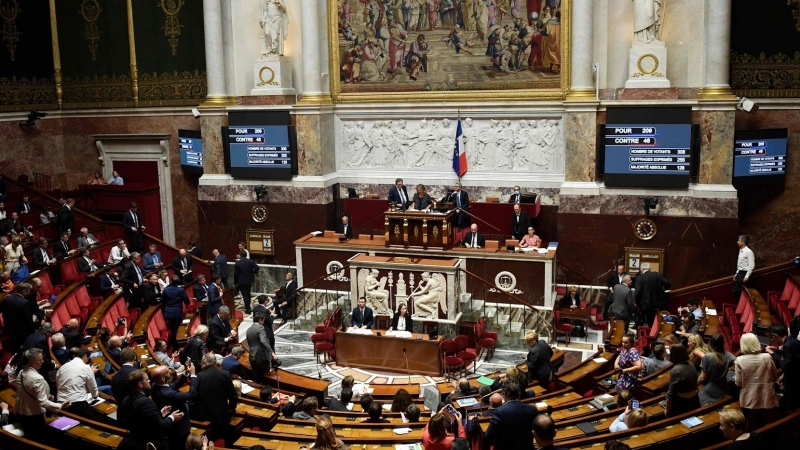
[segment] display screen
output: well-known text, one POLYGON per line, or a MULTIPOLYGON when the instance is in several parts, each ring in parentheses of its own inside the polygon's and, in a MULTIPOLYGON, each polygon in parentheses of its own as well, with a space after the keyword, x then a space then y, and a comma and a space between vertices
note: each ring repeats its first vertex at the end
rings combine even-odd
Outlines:
POLYGON ((181 164, 185 171, 187 169, 191 171, 203 173, 203 147, 200 132, 189 130, 178 130, 178 141, 181 164))
POLYGON ((733 183, 737 185, 760 183, 781 182, 785 179, 787 152, 787 143, 788 129, 771 129, 769 130, 743 130, 735 132, 734 152, 733 183))
POLYGON ((644 108, 638 112, 636 108, 628 108, 617 111, 608 108, 608 123, 604 128, 602 143, 604 150, 604 179, 606 186, 618 187, 669 188, 688 188, 692 163, 692 137, 691 110, 687 108, 644 108))
POLYGON ((229 126, 229 142, 231 154, 231 167, 291 169, 291 162, 290 145, 288 127, 284 126, 239 127, 229 126))

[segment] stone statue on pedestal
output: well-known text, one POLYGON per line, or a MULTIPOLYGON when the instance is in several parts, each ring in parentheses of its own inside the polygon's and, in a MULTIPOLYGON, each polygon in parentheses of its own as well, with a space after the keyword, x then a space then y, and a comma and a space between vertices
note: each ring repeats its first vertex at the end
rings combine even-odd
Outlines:
POLYGON ((634 37, 629 54, 629 78, 625 84, 625 88, 668 88, 672 85, 666 76, 667 72, 667 52, 666 43, 660 39, 662 32, 664 14, 667 0, 631 0, 633 4, 634 28, 634 37))
POLYGON ((275 55, 282 56, 284 53, 284 41, 286 40, 288 27, 288 16, 284 5, 278 0, 260 0, 260 23, 263 31, 262 35, 261 56, 275 55))
POLYGON ((645 43, 649 43, 655 40, 660 40, 661 16, 661 5, 663 0, 630 0, 634 2, 634 31, 635 41, 645 43))

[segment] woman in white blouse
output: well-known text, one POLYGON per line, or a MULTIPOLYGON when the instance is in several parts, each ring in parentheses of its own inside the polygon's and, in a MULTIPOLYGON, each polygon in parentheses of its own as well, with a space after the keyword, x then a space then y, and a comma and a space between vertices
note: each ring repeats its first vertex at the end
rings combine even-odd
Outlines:
POLYGON ((12 242, 5 247, 6 261, 6 269, 10 271, 17 270, 20 266, 20 264, 27 264, 27 258, 25 257, 23 247, 19 236, 15 236, 12 240, 12 242))
POLYGON ((413 323, 411 315, 409 314, 406 305, 403 303, 399 303, 397 311, 392 318, 391 326, 388 331, 396 330, 397 331, 404 331, 413 332, 413 323))
POLYGON ((170 283, 169 275, 167 271, 166 270, 162 270, 158 272, 158 282, 161 288, 162 292, 170 283))
POLYGON ((56 411, 67 409, 72 405, 69 401, 61 403, 52 402, 49 387, 44 378, 37 371, 43 366, 44 358, 41 349, 33 348, 26 351, 23 355, 21 363, 24 368, 18 376, 17 400, 17 417, 26 436, 42 436, 47 437, 49 435, 45 419, 45 410, 56 411))

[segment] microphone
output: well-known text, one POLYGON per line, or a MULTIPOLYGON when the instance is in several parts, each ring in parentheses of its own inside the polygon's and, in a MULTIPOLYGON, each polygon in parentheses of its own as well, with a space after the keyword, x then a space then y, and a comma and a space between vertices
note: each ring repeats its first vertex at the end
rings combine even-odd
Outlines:
POLYGON ((402 349, 407 369, 408 381, 408 385, 411 386, 411 378, 408 360, 406 352, 406 348, 404 348, 402 349))

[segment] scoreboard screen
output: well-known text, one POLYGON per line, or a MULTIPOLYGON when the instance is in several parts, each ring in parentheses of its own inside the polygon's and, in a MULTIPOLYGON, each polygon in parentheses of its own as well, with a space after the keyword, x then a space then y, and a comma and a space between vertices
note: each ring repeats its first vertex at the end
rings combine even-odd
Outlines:
MULTIPOLYGON (((646 110, 647 114, 627 114, 615 115, 609 108, 608 117, 609 122, 604 128, 604 133, 601 138, 604 149, 604 181, 606 186, 615 187, 671 188, 688 188, 692 163, 692 137, 691 110, 687 118, 684 114, 663 114, 664 117, 658 117, 661 109, 671 112, 676 108, 651 108, 646 110), (628 122, 619 119, 637 120, 628 122), (652 119, 645 122, 641 119, 652 119)), ((629 107, 626 111, 636 110, 629 107)))
POLYGON ((200 132, 191 130, 178 130, 178 142, 180 155, 181 165, 185 171, 199 173, 203 173, 203 147, 200 132))
POLYGON ((734 150, 733 184, 738 185, 778 182, 783 182, 785 178, 787 155, 787 145, 788 129, 769 129, 767 130, 741 130, 735 132, 734 150))
POLYGON ((267 179, 291 179, 295 155, 291 130, 291 126, 283 125, 253 126, 249 125, 230 125, 228 128, 227 145, 229 149, 231 174, 236 177, 267 179))

